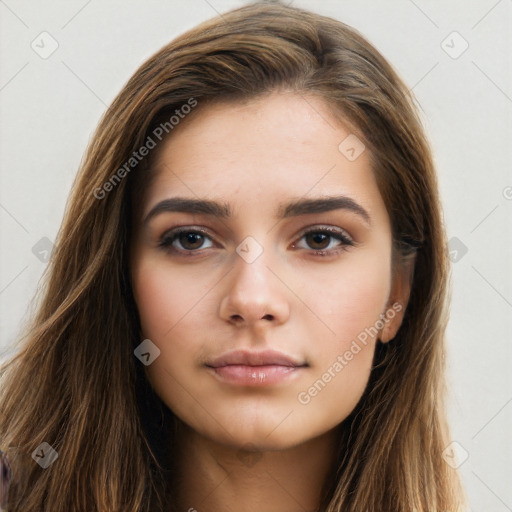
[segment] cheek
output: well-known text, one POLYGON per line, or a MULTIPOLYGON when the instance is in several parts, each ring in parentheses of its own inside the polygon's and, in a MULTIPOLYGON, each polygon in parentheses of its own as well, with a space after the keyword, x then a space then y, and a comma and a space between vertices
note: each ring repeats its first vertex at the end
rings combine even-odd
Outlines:
POLYGON ((374 325, 383 311, 388 300, 389 284, 388 276, 384 273, 358 272, 353 271, 349 276, 341 276, 337 279, 333 280, 332 285, 334 289, 329 295, 324 305, 326 305, 326 322, 331 328, 337 341, 342 344, 355 337, 361 332, 374 325))
POLYGON ((146 375, 157 393, 171 409, 179 408, 184 398, 180 390, 183 386, 187 389, 192 387, 190 381, 194 379, 193 368, 197 363, 196 358, 206 328, 197 319, 207 317, 207 309, 212 307, 207 292, 214 284, 205 285, 206 279, 183 272, 170 271, 166 265, 149 258, 138 262, 132 273, 133 292, 140 318, 143 337, 151 340, 160 349, 160 354, 153 363, 145 368, 146 375))
POLYGON ((390 260, 386 255, 386 251, 372 252, 368 251, 359 253, 357 258, 351 255, 350 260, 347 258, 346 264, 339 265, 336 271, 329 269, 322 269, 314 276, 309 276, 302 292, 307 299, 307 303, 321 322, 316 321, 325 335, 320 339, 326 340, 326 348, 331 347, 327 352, 334 350, 343 350, 344 346, 366 329, 372 327, 383 313, 389 297, 390 287, 390 260))
POLYGON ((307 296, 312 310, 318 313, 318 318, 310 319, 310 325, 316 332, 317 347, 315 364, 307 387, 303 387, 297 401, 316 415, 318 424, 341 421, 353 410, 363 393, 369 379, 378 332, 382 326, 381 315, 384 311, 390 289, 389 261, 381 251, 379 259, 370 254, 361 256, 357 261, 352 260, 350 265, 343 266, 327 281, 323 278, 309 281, 307 296))
POLYGON ((197 276, 190 276, 188 272, 181 272, 171 271, 161 262, 149 258, 138 264, 132 278, 135 299, 139 313, 143 335, 158 344, 163 343, 179 328, 182 323, 186 323, 189 317, 201 307, 202 299, 208 290, 205 280, 197 276))

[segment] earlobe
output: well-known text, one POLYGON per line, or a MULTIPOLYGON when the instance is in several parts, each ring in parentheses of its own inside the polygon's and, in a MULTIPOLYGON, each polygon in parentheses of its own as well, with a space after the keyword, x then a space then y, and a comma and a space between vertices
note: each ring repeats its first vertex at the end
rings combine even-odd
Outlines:
POLYGON ((382 343, 386 343, 392 340, 396 335, 402 323, 410 296, 413 280, 416 255, 414 254, 401 262, 396 270, 389 299, 383 314, 384 318, 384 326, 379 335, 379 339, 382 343))

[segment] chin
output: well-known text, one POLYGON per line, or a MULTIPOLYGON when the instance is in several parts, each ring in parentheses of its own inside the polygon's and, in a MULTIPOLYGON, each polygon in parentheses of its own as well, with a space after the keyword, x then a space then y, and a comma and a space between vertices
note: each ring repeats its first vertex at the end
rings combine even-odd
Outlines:
MULTIPOLYGON (((281 417, 280 421, 270 421, 265 418, 253 419, 255 418, 238 418, 238 423, 233 423, 227 428, 228 433, 224 430, 207 433, 205 435, 218 442, 228 445, 232 448, 238 450, 256 450, 261 452, 266 451, 279 451, 293 448, 324 433, 324 431, 316 432, 312 430, 301 427, 295 422, 286 422, 286 414, 281 417)), ((287 418, 291 419, 293 413, 287 418)))
POLYGON ((268 432, 264 434, 244 435, 240 435, 235 438, 231 438, 228 446, 241 452, 264 452, 281 451, 293 448, 296 446, 301 444, 306 441, 303 434, 298 433, 294 435, 287 432, 284 435, 269 437, 268 432))

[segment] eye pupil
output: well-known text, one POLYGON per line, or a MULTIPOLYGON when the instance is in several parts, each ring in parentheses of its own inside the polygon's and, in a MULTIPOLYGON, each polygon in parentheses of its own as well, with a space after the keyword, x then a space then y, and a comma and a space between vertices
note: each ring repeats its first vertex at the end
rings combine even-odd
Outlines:
POLYGON ((184 233, 180 234, 180 243, 182 243, 183 247, 188 248, 196 248, 198 247, 193 245, 196 244, 201 247, 203 240, 202 241, 203 235, 196 233, 186 232, 188 233, 184 233), (194 246, 192 247, 186 247, 186 244, 191 244, 194 246))
POLYGON ((308 238, 308 244, 311 245, 310 240, 314 241, 313 242, 313 246, 315 244, 321 244, 324 242, 323 246, 319 248, 317 247, 313 247, 317 249, 322 249, 328 246, 330 244, 325 244, 326 240, 328 242, 330 237, 331 236, 324 233, 312 233, 305 236, 309 237, 308 238))

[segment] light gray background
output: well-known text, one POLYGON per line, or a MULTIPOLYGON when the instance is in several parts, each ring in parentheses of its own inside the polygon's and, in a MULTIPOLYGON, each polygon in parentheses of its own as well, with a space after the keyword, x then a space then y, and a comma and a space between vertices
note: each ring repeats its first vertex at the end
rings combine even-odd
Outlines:
MULTIPOLYGON (((512 385, 510 362, 512 355, 512 227, 512 64, 512 0, 446 1, 437 0, 349 1, 336 0, 320 2, 294 0, 294 4, 341 20, 357 28, 387 57, 414 92, 420 104, 437 163, 447 229, 453 245, 453 302, 448 332, 450 401, 449 414, 458 459, 464 460, 460 467, 473 512, 512 512, 512 444, 510 437, 512 422, 512 385)), ((0 0, 1 65, 0 88, 1 125, 0 129, 1 161, 0 220, 2 247, 0 265, 0 355, 3 360, 14 352, 13 344, 45 266, 45 246, 54 240, 62 219, 65 202, 86 145, 102 113, 138 66, 168 41, 207 18, 245 3, 233 0, 122 1, 106 0, 40 1, 0 0), (47 31, 59 45, 54 53, 44 60, 30 45, 49 50, 51 40, 41 32, 47 31)))

